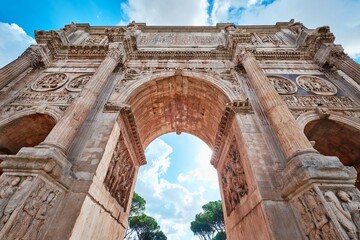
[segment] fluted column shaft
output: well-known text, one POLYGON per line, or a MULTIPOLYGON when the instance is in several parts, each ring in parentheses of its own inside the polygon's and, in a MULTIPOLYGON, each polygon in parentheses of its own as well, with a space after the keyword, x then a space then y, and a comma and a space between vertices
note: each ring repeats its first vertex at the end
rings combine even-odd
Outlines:
POLYGON ((302 153, 312 152, 316 152, 309 141, 299 127, 285 103, 276 91, 263 71, 252 53, 246 51, 241 49, 236 52, 238 59, 242 64, 245 69, 251 84, 261 104, 268 119, 272 126, 283 149, 285 156, 289 160, 293 157, 302 153))
POLYGON ((360 85, 360 64, 357 63, 347 55, 344 52, 344 50, 341 45, 329 44, 323 44, 316 53, 314 57, 314 62, 318 64, 322 68, 326 63, 331 66, 335 66, 337 69, 342 71, 360 85))
POLYGON ((61 119, 55 126, 41 145, 50 145, 59 148, 64 153, 66 153, 80 128, 84 122, 91 110, 95 105, 98 98, 110 76, 119 62, 124 56, 123 46, 118 43, 112 43, 110 47, 107 55, 94 74, 85 86, 80 95, 68 108, 61 119))
POLYGON ((342 71, 346 74, 356 82, 360 85, 360 64, 356 63, 354 60, 347 56, 343 59, 343 60, 338 62, 338 64, 336 64, 338 69, 342 71))
POLYGON ((8 84, 26 70, 27 68, 36 66, 37 65, 41 62, 41 54, 32 49, 32 47, 29 47, 21 56, 4 67, 0 69, 0 89, 1 89, 8 84))

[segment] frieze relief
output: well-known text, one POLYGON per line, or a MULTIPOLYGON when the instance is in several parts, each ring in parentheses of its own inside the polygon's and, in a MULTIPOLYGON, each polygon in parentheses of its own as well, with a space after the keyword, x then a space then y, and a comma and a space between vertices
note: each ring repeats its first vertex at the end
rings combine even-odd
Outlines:
POLYGON ((221 172, 221 180, 223 188, 224 195, 227 215, 229 216, 234 209, 239 205, 242 198, 248 194, 248 187, 247 183, 244 169, 241 162, 240 155, 236 147, 235 140, 230 146, 228 153, 221 172))
POLYGON ((27 92, 27 91, 18 95, 12 102, 13 103, 17 103, 28 104, 30 105, 36 103, 51 103, 59 105, 60 104, 70 104, 74 99, 74 97, 70 94, 66 92, 54 92, 42 93, 36 92, 38 93, 31 92, 27 92))
POLYGON ((297 87, 295 83, 294 83, 290 80, 284 77, 276 76, 268 76, 268 78, 275 89, 278 93, 283 95, 286 94, 292 94, 297 92, 297 87))
POLYGON ((55 90, 61 87, 67 82, 68 78, 68 77, 66 74, 62 73, 52 73, 54 74, 49 74, 42 77, 36 80, 31 86, 31 88, 33 91, 42 92, 55 90))
POLYGON ((124 142, 123 136, 121 134, 119 140, 116 146, 110 162, 109 166, 104 182, 105 187, 109 192, 114 199, 126 210, 128 204, 131 188, 134 180, 135 172, 135 167, 132 161, 129 153, 124 142))
POLYGON ((305 90, 311 93, 313 93, 317 95, 334 95, 337 93, 337 89, 333 84, 326 80, 316 76, 304 75, 297 77, 296 81, 299 86, 305 90))
POLYGON ((332 108, 351 108, 356 107, 356 104, 348 97, 326 96, 293 96, 295 95, 290 96, 286 95, 288 96, 282 96, 282 98, 290 108, 295 107, 319 107, 317 106, 332 108))
POLYGON ((103 37, 105 36, 90 36, 83 40, 84 41, 80 44, 85 45, 95 45, 104 44, 104 45, 108 43, 108 41, 103 37))
POLYGON ((300 216, 300 220, 302 225, 303 230, 307 238, 311 240, 324 239, 339 239, 338 235, 335 229, 334 223, 332 222, 330 217, 326 209, 317 193, 314 189, 310 189, 300 196, 296 198, 293 202, 293 204, 300 216))

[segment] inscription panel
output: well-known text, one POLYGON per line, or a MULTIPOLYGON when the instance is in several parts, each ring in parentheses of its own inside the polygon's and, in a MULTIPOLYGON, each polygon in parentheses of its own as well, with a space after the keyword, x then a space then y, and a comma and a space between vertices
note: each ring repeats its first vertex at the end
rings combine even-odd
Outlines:
POLYGON ((160 32, 156 33, 141 33, 137 39, 137 43, 139 47, 176 47, 197 46, 204 47, 208 46, 211 47, 215 47, 219 45, 225 45, 225 38, 224 34, 220 33, 194 33, 188 34, 190 33, 176 32, 160 32))

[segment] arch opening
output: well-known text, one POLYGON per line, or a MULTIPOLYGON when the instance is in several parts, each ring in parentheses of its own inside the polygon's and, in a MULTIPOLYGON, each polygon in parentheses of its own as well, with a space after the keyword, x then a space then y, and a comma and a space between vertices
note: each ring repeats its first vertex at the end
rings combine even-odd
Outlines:
POLYGON ((202 206, 209 202, 220 200, 220 190, 216 169, 210 164, 211 150, 204 141, 193 135, 187 133, 179 135, 173 132, 161 136, 152 141, 146 148, 145 153, 148 163, 140 167, 136 184, 135 192, 145 199, 146 203, 146 214, 155 218, 166 235, 170 239, 190 239, 194 237, 194 233, 190 229, 191 222, 195 220, 195 215, 202 212, 202 206))
POLYGON ((127 104, 130 105, 137 125, 140 138, 145 149, 154 139, 166 133, 175 132, 178 134, 185 132, 197 136, 207 144, 210 148, 214 147, 215 138, 224 109, 229 100, 225 93, 216 86, 204 80, 185 76, 174 76, 166 78, 157 79, 147 82, 134 91, 128 99, 127 104))
POLYGON ((34 114, 18 118, 0 128, 0 154, 11 155, 15 154, 23 147, 33 147, 39 144, 44 140, 56 123, 55 119, 48 114, 34 114))
POLYGON ((315 141, 314 148, 324 155, 331 156, 337 156, 345 166, 353 166, 357 170, 358 174, 356 185, 360 190, 360 130, 346 124, 332 120, 328 119, 320 119, 309 122, 306 126, 304 130, 305 134, 310 141, 315 141))

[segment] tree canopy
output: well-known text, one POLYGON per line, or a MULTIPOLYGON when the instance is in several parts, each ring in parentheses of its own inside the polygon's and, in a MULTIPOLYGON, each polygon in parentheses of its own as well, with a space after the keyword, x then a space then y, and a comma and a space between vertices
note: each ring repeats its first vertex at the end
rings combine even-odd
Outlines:
POLYGON ((155 219, 149 216, 144 213, 146 208, 146 201, 140 196, 136 193, 134 193, 130 210, 129 217, 129 225, 124 237, 127 240, 134 239, 135 234, 138 240, 168 240, 164 233, 160 230, 160 226, 158 224, 155 219))
POLYGON ((194 234, 202 240, 225 240, 226 236, 224 228, 224 220, 221 200, 217 201, 212 201, 202 206, 203 212, 199 213, 195 215, 195 220, 191 222, 191 226, 190 227, 194 234))

